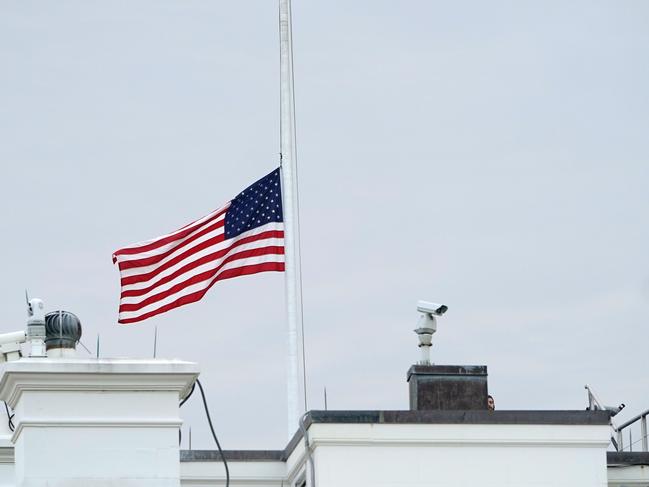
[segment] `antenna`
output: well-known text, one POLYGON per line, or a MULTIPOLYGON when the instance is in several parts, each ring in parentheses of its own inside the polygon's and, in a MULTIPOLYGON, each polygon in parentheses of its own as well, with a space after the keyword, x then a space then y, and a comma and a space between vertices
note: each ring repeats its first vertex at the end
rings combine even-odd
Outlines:
POLYGON ((587 391, 588 399, 588 404, 589 402, 588 409, 591 410, 601 410, 605 409, 602 405, 602 404, 595 395, 594 393, 588 384, 584 386, 587 391))
POLYGON ((327 389, 325 385, 324 390, 324 407, 325 411, 328 410, 327 399, 327 389))
POLYGON ((61 343, 62 341, 62 310, 59 310, 58 314, 59 332, 59 339, 61 343))
POLYGON ((97 336, 96 345, 96 356, 97 360, 99 358, 100 348, 100 335, 98 332, 97 336))
POLYGON ((25 289, 25 295, 28 312, 28 316, 32 316, 33 312, 29 298, 28 291, 29 290, 25 289))
POLYGON ((192 430, 190 425, 189 429, 189 433, 188 437, 189 443, 189 450, 192 450, 192 430))
POLYGON ((158 329, 156 324, 154 331, 154 337, 153 354, 153 358, 155 359, 157 355, 157 341, 158 329))

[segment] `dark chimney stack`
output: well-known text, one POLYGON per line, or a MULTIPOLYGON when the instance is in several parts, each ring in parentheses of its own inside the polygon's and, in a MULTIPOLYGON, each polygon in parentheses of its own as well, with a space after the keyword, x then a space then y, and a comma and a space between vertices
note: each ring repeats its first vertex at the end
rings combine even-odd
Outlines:
POLYGON ((488 391, 486 366, 429 365, 412 365, 408 371, 407 378, 409 386, 410 410, 486 410, 488 391))

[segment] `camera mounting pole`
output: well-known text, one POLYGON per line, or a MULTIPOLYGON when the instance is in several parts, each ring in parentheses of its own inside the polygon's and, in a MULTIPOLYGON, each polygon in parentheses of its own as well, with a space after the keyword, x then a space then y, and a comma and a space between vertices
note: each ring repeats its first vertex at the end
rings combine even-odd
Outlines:
POLYGON ((414 330, 417 334, 419 339, 420 359, 417 365, 431 365, 431 359, 432 335, 437 331, 437 323, 435 317, 429 314, 424 314, 420 319, 418 328, 414 330))

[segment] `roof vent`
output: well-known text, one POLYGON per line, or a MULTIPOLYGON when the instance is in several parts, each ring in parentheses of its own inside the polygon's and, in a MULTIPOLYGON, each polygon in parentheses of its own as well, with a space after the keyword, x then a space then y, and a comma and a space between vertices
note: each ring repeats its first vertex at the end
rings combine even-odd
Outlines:
POLYGON ((74 314, 70 312, 61 310, 48 313, 45 316, 46 327, 45 325, 46 337, 45 342, 48 357, 69 357, 75 355, 76 345, 80 340, 82 333, 82 328, 79 318, 74 314))

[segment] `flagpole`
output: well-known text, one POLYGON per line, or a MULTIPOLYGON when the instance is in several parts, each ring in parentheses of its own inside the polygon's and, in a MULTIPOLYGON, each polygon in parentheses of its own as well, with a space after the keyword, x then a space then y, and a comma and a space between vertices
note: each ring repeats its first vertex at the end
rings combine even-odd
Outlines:
POLYGON ((302 303, 300 249, 298 204, 294 93, 291 12, 290 0, 279 0, 280 60, 280 143, 284 226, 285 230, 285 277, 288 331, 287 376, 287 415, 288 439, 297 431, 299 419, 304 411, 300 408, 299 393, 299 362, 298 329, 302 329, 302 303))

